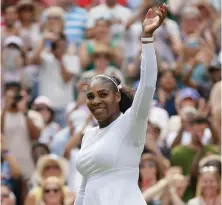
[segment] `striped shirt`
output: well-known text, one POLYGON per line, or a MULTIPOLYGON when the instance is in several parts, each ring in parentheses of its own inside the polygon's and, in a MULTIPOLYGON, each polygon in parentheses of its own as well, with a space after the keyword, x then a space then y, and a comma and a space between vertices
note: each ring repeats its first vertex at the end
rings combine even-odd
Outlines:
MULTIPOLYGON (((73 6, 70 10, 65 12, 65 25, 64 32, 67 38, 68 44, 73 43, 75 43, 76 46, 79 46, 82 41, 85 37, 86 25, 87 21, 87 17, 88 15, 86 10, 82 8, 77 6, 73 6)), ((46 12, 44 12, 43 15, 43 22, 47 21, 46 20, 46 12)))
POLYGON ((82 41, 85 37, 86 24, 87 20, 87 12, 86 10, 79 7, 73 6, 71 10, 70 11, 65 13, 65 32, 67 39, 69 43, 76 43, 77 46, 79 46, 82 41))

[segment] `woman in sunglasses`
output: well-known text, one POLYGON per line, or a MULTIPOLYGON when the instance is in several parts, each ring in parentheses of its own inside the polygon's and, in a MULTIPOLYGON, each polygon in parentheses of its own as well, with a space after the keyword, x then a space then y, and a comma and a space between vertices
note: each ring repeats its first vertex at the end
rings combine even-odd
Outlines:
MULTIPOLYGON (((66 187, 65 183, 67 179, 68 166, 68 162, 63 158, 56 155, 50 154, 48 155, 44 155, 38 160, 35 173, 34 172, 33 180, 35 183, 33 188, 29 193, 26 199, 25 205, 37 205, 35 204, 41 197, 42 186, 49 177, 56 177, 59 179, 61 184, 64 189, 68 190, 67 185, 66 187)), ((69 192, 72 196, 74 195, 70 192, 69 192)))
POLYGON ((68 190, 63 187, 63 185, 59 179, 60 178, 54 177, 48 177, 44 182, 41 192, 41 199, 35 204, 38 205, 72 205, 74 201, 74 198, 70 195, 68 190))
POLYGON ((81 149, 78 153, 76 159, 77 169, 83 177, 82 184, 74 205, 145 205, 146 203, 138 186, 139 168, 140 157, 144 148, 149 108, 151 104, 156 84, 157 76, 157 65, 155 52, 153 44, 153 32, 161 25, 167 14, 167 5, 162 5, 155 13, 150 9, 143 24, 142 47, 142 53, 141 74, 140 83, 133 101, 132 91, 121 85, 118 79, 104 75, 97 75, 90 80, 86 93, 88 107, 98 122, 99 126, 88 130, 85 134, 82 140, 81 149))

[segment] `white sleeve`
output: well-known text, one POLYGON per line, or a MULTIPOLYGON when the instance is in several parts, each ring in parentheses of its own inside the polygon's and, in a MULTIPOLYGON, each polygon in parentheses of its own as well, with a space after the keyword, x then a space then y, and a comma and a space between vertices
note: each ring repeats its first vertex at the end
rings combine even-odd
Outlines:
POLYGON ((85 188, 87 181, 86 177, 83 177, 82 180, 82 182, 76 198, 75 201, 74 205, 83 205, 84 198, 85 188))
POLYGON ((142 55, 140 80, 138 88, 135 95, 133 103, 130 109, 130 113, 133 120, 133 123, 138 123, 138 121, 142 121, 146 120, 147 122, 149 110, 151 106, 154 93, 156 85, 157 77, 157 65, 156 56, 153 43, 149 43, 147 44, 142 44, 142 55))

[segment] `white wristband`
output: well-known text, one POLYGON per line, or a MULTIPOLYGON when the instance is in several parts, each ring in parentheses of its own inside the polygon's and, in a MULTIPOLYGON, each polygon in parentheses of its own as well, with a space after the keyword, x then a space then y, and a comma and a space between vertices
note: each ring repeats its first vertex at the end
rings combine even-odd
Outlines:
POLYGON ((142 38, 141 37, 141 41, 149 42, 153 42, 154 40, 153 35, 152 37, 142 38))

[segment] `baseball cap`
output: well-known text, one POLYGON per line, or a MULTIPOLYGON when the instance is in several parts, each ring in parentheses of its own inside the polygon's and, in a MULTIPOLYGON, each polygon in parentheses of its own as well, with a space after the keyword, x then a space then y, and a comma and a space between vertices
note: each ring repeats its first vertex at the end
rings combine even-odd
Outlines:
POLYGON ((52 103, 50 99, 48 97, 44 96, 39 96, 34 100, 34 104, 37 105, 43 104, 47 106, 47 107, 52 109, 52 103))
POLYGON ((7 38, 6 38, 4 42, 4 46, 6 47, 10 45, 11 44, 13 44, 17 46, 21 49, 23 48, 24 44, 22 39, 16 36, 11 36, 7 38))
POLYGON ((200 96, 200 95, 195 89, 191 88, 187 87, 189 88, 184 88, 180 91, 179 95, 181 100, 183 100, 187 98, 191 98, 193 100, 199 100, 200 96))

